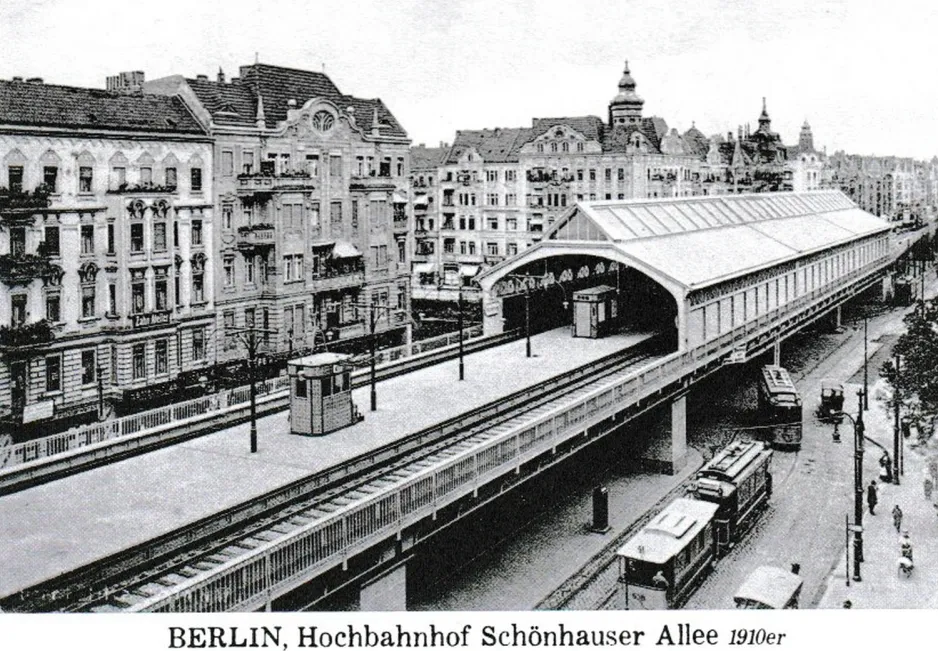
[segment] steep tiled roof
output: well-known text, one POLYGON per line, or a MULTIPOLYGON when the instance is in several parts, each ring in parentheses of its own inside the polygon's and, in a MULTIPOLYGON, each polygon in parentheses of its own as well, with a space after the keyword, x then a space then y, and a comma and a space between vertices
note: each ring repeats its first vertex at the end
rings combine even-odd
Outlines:
POLYGON ((532 138, 538 137, 553 127, 560 125, 566 125, 575 130, 583 134, 587 139, 601 141, 605 126, 601 118, 594 116, 579 117, 539 118, 533 118, 532 138))
POLYGON ((422 145, 418 145, 410 148, 411 158, 411 171, 426 170, 435 170, 443 161, 450 148, 447 147, 430 148, 422 145))
POLYGON ((492 163, 517 162, 521 146, 532 139, 532 130, 527 128, 495 128, 497 129, 469 130, 457 131, 455 140, 444 162, 449 163, 456 163, 465 151, 470 148, 474 148, 484 161, 492 163))
POLYGON ((179 98, 145 94, 118 94, 104 90, 63 86, 40 83, 0 81, 0 123, 7 124, 53 127, 63 127, 123 131, 140 131, 185 134, 204 134, 203 130, 194 117, 179 98))
POLYGON ((257 94, 262 95, 266 127, 273 127, 286 119, 290 100, 294 100, 298 108, 312 98, 322 98, 333 102, 343 112, 353 107, 354 121, 359 128, 369 133, 372 128, 376 109, 381 136, 407 137, 406 131, 380 99, 364 99, 342 94, 326 74, 263 64, 255 64, 240 67, 240 79, 236 84, 188 78, 187 82, 218 124, 254 125, 257 117, 257 94))
POLYGON ((705 158, 709 151, 710 147, 710 141, 701 131, 693 126, 682 135, 686 146, 686 151, 690 154, 701 158, 705 158))
POLYGON ((607 129, 604 135, 603 150, 609 152, 626 152, 630 137, 634 132, 638 131, 642 133, 651 145, 652 149, 651 153, 660 153, 660 138, 655 120, 664 121, 659 118, 643 118, 640 124, 615 125, 614 129, 607 129))
POLYGON ((186 79, 188 84, 216 123, 220 124, 241 125, 255 125, 256 97, 251 88, 243 83, 227 83, 211 81, 204 79, 186 79))

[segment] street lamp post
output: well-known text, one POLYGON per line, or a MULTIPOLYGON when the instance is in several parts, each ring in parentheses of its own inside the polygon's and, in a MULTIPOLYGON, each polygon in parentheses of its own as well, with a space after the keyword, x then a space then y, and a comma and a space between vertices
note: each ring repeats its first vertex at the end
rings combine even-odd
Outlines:
POLYGON ((864 313, 864 355, 863 376, 864 380, 863 387, 863 411, 868 411, 868 331, 868 317, 864 313))
POLYGON ((247 348, 249 359, 249 371, 250 419, 250 453, 256 453, 258 448, 257 437, 256 382, 256 363, 257 349, 259 345, 258 333, 276 333, 276 330, 251 326, 242 328, 228 329, 229 333, 237 335, 242 343, 247 348))
POLYGON ((386 305, 376 304, 372 301, 366 303, 360 302, 351 303, 355 306, 369 309, 369 327, 370 375, 370 411, 377 411, 376 368, 376 310, 381 309, 386 310, 388 313, 398 311, 397 309, 386 305))
POLYGON ((863 487, 862 464, 864 452, 863 442, 865 427, 863 420, 863 391, 858 391, 858 413, 856 418, 845 412, 841 412, 843 416, 849 418, 854 428, 854 487, 855 491, 854 502, 854 538, 853 581, 858 582, 862 581, 860 564, 863 560, 863 540, 862 536, 863 516, 863 487))
POLYGON ((897 352, 895 355, 895 376, 893 402, 894 402, 894 439, 893 462, 893 474, 895 485, 900 485, 900 463, 901 441, 900 412, 900 397, 899 386, 900 358, 897 352))
POLYGON ((458 368, 460 381, 464 381, 464 344, 463 299, 462 286, 460 283, 458 290, 458 324, 459 336, 458 340, 459 344, 459 364, 458 368))
POLYGON ((526 357, 531 358, 532 356, 530 322, 530 288, 526 281, 525 286, 525 322, 526 344, 526 357))

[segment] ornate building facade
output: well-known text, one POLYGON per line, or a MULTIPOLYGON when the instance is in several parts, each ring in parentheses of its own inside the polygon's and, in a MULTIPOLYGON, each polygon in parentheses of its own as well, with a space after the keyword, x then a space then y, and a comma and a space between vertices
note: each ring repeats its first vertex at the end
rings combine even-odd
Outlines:
POLYGON ((0 343, 0 418, 9 429, 54 428, 54 421, 72 422, 94 418, 115 404, 145 403, 212 364, 210 343, 214 335, 213 272, 212 146, 208 135, 179 99, 139 94, 140 73, 109 79, 109 91, 44 84, 41 79, 0 81, 0 343))
POLYGON ((325 74, 261 64, 241 66, 238 77, 227 80, 220 70, 217 79, 170 77, 145 83, 145 92, 181 96, 214 140, 216 290, 217 326, 223 335, 217 343, 219 361, 244 358, 246 352, 233 331, 257 329, 263 339, 265 352, 287 356, 325 344, 342 347, 369 334, 373 305, 376 331, 395 343, 409 334, 411 229, 407 203, 410 168, 408 135, 380 99, 362 99, 342 94, 325 74))

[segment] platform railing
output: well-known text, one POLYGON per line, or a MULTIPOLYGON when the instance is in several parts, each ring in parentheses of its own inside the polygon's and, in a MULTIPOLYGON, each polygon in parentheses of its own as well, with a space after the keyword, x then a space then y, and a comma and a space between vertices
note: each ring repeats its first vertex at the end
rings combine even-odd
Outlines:
MULTIPOLYGON (((93 445, 164 428, 195 418, 201 418, 245 407, 250 402, 250 386, 245 385, 213 394, 102 422, 83 426, 63 432, 0 448, 0 469, 7 469, 70 452, 93 445)), ((458 342, 459 336, 457 332, 378 352, 377 365, 389 364, 403 360, 419 362, 416 358, 424 353, 452 346, 458 342)), ((261 400, 286 398, 289 383, 287 375, 257 382, 257 395, 261 400)), ((482 336, 482 326, 473 326, 464 330, 465 341, 477 342, 482 336)), ((361 385, 364 376, 357 372, 355 386, 361 385)))
MULTIPOLYGON (((156 594, 132 607, 133 611, 175 612, 240 610, 260 608, 275 595, 283 594, 338 563, 346 563, 356 554, 391 535, 401 536, 405 528, 434 515, 437 510, 524 464, 622 411, 625 405, 644 400, 660 402, 684 390, 686 379, 698 369, 716 365, 730 350, 713 351, 709 341, 689 351, 673 353, 641 368, 623 379, 600 381, 595 389, 514 427, 453 455, 449 459, 399 480, 381 493, 362 497, 280 539, 276 539, 174 587, 171 593, 156 594)), ((852 284, 887 267, 891 262, 877 261, 853 271, 830 288, 812 291, 786 307, 786 323, 797 325, 826 309, 851 289, 852 284)), ((757 318, 722 336, 730 342, 740 333, 757 348, 762 337, 781 326, 777 321, 781 308, 772 310, 777 320, 757 318)))

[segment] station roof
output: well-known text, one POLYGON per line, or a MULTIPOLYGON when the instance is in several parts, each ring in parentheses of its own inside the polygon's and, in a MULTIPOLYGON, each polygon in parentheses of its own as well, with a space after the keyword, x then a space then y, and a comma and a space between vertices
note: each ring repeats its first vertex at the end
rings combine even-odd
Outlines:
POLYGON ((626 256, 663 275, 690 291, 779 264, 890 229, 886 222, 860 209, 840 191, 826 190, 800 193, 772 193, 685 198, 588 202, 579 203, 562 216, 544 235, 544 240, 525 252, 556 242, 601 242, 613 245, 626 256))

